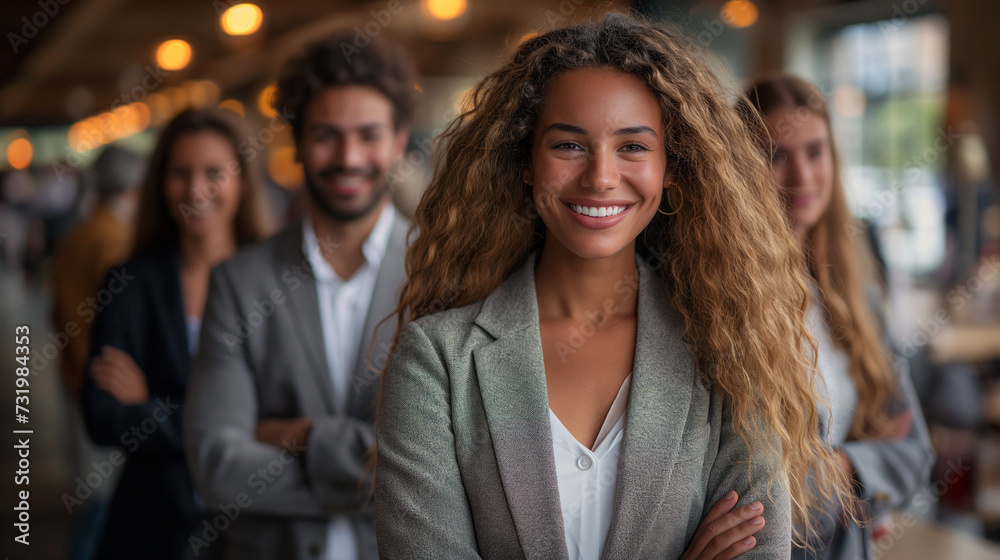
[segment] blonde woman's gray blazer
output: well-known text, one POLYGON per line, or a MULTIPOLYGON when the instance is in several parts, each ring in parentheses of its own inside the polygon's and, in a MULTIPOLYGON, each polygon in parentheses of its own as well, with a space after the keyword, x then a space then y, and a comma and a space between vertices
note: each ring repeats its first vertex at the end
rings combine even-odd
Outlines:
MULTIPOLYGON (((380 559, 461 558, 508 558, 548 560, 568 558, 554 463, 532 257, 492 293, 479 302, 424 317, 404 327, 384 378, 382 398, 376 422, 377 464, 375 490, 376 532, 380 559)), ((638 290, 637 338, 631 392, 617 475, 613 516, 603 555, 605 559, 646 558, 675 559, 680 557, 708 509, 731 489, 739 492, 741 505, 759 499, 765 506, 766 527, 757 534, 758 545, 742 559, 789 559, 791 524, 787 486, 776 462, 757 452, 748 470, 746 447, 734 431, 729 410, 718 391, 711 390, 696 373, 691 351, 682 340, 682 322, 662 294, 658 277, 639 258, 639 278, 623 279, 618 288, 638 290)))

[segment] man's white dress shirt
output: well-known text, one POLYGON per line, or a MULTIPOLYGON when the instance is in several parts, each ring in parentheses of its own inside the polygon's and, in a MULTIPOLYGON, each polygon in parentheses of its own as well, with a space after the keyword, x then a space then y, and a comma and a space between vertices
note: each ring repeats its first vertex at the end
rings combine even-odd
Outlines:
MULTIPOLYGON (((349 279, 341 279, 322 255, 339 249, 331 242, 317 237, 307 210, 303 220, 303 250, 312 268, 316 281, 317 297, 325 352, 333 389, 335 415, 346 415, 351 376, 360 353, 368 350, 360 348, 363 332, 380 266, 386 252, 395 214, 393 204, 387 204, 382 210, 377 222, 361 248, 365 261, 349 279)), ((328 531, 325 560, 357 560, 358 554, 356 538, 348 515, 332 516, 328 531)))

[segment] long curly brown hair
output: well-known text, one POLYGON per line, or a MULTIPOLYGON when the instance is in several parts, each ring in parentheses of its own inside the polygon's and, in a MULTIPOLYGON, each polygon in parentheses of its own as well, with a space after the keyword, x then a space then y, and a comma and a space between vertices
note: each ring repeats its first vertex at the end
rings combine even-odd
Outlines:
POLYGON ((523 42, 501 67, 484 78, 471 92, 466 109, 441 135, 434 176, 415 213, 413 229, 420 232, 407 254, 408 280, 400 296, 397 311, 399 330, 407 320, 477 301, 498 287, 544 240, 544 228, 521 177, 530 157, 532 136, 549 82, 562 72, 584 68, 610 68, 639 77, 658 98, 662 114, 669 173, 684 195, 680 210, 671 217, 658 214, 638 240, 637 251, 659 261, 663 288, 685 320, 686 337, 701 371, 732 408, 735 428, 753 453, 762 453, 780 460, 790 493, 799 543, 807 537, 822 500, 852 501, 846 479, 819 434, 813 383, 815 366, 807 358, 812 341, 804 322, 810 294, 799 247, 786 224, 762 154, 716 78, 682 35, 633 15, 611 13, 596 21, 563 26, 523 42))
MULTIPOLYGON (((896 389, 892 370, 881 344, 877 323, 865 294, 858 258, 872 259, 850 239, 853 232, 861 231, 850 214, 842 185, 835 144, 831 135, 829 145, 834 159, 832 192, 829 204, 817 223, 807 234, 804 248, 810 271, 819 289, 819 298, 834 341, 849 357, 851 379, 858 391, 859 399, 848 438, 863 439, 887 424, 889 406, 896 389)), ((829 111, 823 95, 811 84, 795 76, 776 74, 755 81, 746 89, 744 103, 749 103, 760 115, 765 116, 784 109, 796 110, 790 115, 817 114, 830 127, 829 111)), ((759 145, 767 149, 772 144, 765 129, 757 128, 763 136, 758 139, 759 145)), ((782 127, 795 126, 795 122, 786 122, 782 127)))

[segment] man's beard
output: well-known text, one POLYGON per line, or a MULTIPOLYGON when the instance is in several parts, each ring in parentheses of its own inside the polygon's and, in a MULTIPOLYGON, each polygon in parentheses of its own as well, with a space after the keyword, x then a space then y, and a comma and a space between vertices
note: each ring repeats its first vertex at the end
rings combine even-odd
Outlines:
MULTIPOLYGON (((347 222, 364 218, 377 208, 382 200, 390 190, 389 181, 383 176, 380 185, 376 184, 370 200, 363 208, 347 212, 337 209, 327 196, 326 192, 313 180, 312 175, 307 169, 304 175, 306 187, 310 194, 313 204, 325 215, 334 221, 347 222)), ((348 172, 362 174, 371 179, 378 180, 380 176, 377 172, 370 170, 347 169, 336 167, 328 167, 318 173, 320 179, 328 180, 337 174, 348 172)))

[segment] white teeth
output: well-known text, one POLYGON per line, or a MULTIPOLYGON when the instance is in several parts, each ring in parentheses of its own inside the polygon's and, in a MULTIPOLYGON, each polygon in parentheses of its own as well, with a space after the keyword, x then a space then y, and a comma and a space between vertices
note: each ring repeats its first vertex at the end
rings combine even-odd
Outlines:
POLYGON ((608 217, 616 215, 625 210, 626 206, 587 207, 575 204, 571 204, 570 206, 576 213, 593 217, 608 217))

